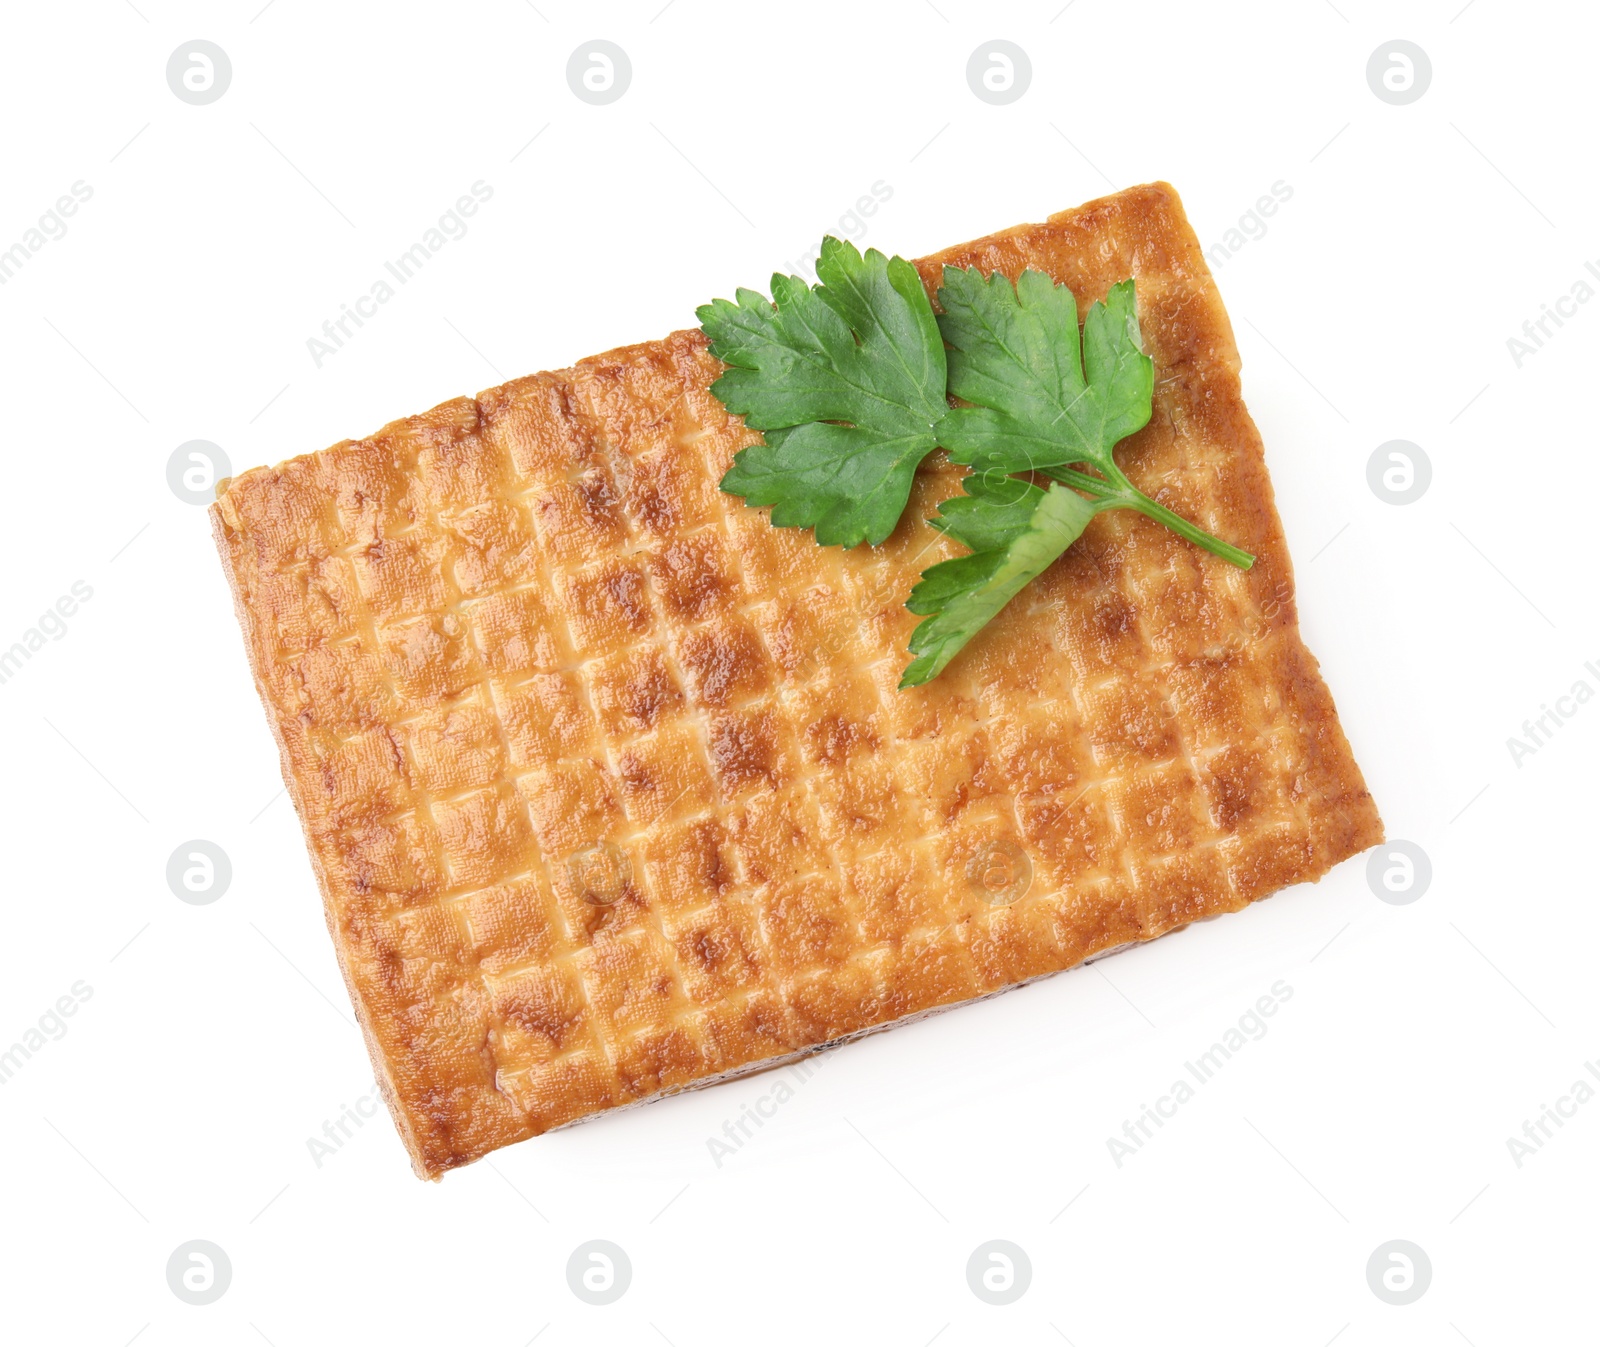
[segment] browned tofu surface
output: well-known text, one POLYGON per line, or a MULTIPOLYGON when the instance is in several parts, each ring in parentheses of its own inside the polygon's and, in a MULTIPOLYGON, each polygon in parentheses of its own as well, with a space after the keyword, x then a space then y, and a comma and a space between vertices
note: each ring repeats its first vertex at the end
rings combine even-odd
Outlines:
POLYGON ((1243 573, 1125 510, 1104 515, 928 686, 897 692, 913 618, 902 606, 921 569, 961 550, 922 522, 961 476, 939 454, 924 467, 903 524, 882 548, 826 549, 717 489, 735 452, 756 438, 707 391, 721 369, 694 330, 533 375, 221 485, 212 516, 257 682, 302 822, 342 969, 390 1105, 419 1173, 430 1177, 547 1129, 992 992, 1307 881, 1382 838, 1382 826, 1297 624, 1292 576, 1257 433, 1243 404, 1231 327, 1175 192, 1161 184, 1136 188, 921 261, 930 288, 941 263, 1048 272, 1088 304, 1131 275, 1157 380, 1152 422, 1118 452, 1131 478, 1164 504, 1258 556, 1243 573))

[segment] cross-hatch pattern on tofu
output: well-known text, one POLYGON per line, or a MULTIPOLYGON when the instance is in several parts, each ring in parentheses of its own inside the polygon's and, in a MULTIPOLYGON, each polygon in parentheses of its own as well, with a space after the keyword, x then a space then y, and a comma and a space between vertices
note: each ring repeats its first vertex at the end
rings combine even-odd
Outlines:
POLYGON ((1227 318, 1175 192, 1156 183, 918 262, 931 289, 943 264, 1048 272, 1088 304, 1131 275, 1158 381, 1152 423, 1120 448, 1120 461, 1143 491, 1259 558, 1243 573, 1127 511, 1106 514, 930 685, 896 691, 914 618, 902 606, 921 569, 960 550, 923 522, 960 476, 939 454, 923 468, 906 519, 882 548, 826 549, 717 489, 735 452, 756 438, 707 391, 721 369, 694 330, 519 380, 221 486, 212 516, 251 659, 325 899, 329 927, 383 1087, 419 1174, 430 1177, 532 1134, 983 995, 1266 896, 1381 840, 1381 824, 1296 622, 1290 569, 1227 318), (997 856, 1023 877, 997 894, 984 886, 997 856))

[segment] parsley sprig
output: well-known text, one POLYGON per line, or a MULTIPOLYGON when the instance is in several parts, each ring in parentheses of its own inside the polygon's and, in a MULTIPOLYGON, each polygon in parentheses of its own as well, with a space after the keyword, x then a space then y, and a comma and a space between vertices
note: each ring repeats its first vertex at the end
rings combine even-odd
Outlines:
POLYGON ((773 275, 772 300, 746 289, 697 310, 713 353, 731 366, 711 388, 726 407, 764 435, 764 442, 740 451, 720 487, 754 505, 772 505, 774 525, 814 527, 819 545, 879 544, 894 530, 908 500, 916 467, 938 446, 972 470, 930 523, 971 551, 925 570, 906 605, 925 619, 912 633, 903 689, 934 678, 991 618, 1070 546, 1102 509, 1132 508, 1232 564, 1248 569, 1252 555, 1211 535, 1139 491, 1114 461, 1117 443, 1147 425, 1153 406, 1154 366, 1142 345, 1131 278, 1089 308, 1080 334, 1076 298, 1067 287, 1030 268, 1014 284, 1003 275, 945 266, 937 318, 915 270, 905 260, 825 238, 815 287, 798 277, 773 275))

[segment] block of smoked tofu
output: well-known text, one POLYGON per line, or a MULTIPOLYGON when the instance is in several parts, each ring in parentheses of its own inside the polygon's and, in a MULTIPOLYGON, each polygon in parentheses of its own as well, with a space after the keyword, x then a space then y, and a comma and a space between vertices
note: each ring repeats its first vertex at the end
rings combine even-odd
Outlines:
POLYGON ((1161 184, 1136 188, 918 262, 931 292, 944 262, 1016 275, 1030 265, 1071 287, 1083 308, 1130 275, 1157 381, 1152 421, 1118 450, 1130 478, 1167 506, 1257 555, 1242 572, 1129 511, 1104 513, 931 684, 898 692, 913 618, 902 605, 922 569, 962 550, 924 523, 962 475, 938 453, 923 468, 900 529, 880 548, 828 549, 717 488, 736 451, 757 439, 707 391, 722 368, 693 329, 530 376, 219 485, 213 527, 346 982, 389 1105, 419 1174, 431 1177, 528 1136, 977 998, 1313 879, 1382 838, 1382 826, 1297 624, 1291 571, 1257 432, 1243 404, 1231 326, 1175 192, 1161 184))

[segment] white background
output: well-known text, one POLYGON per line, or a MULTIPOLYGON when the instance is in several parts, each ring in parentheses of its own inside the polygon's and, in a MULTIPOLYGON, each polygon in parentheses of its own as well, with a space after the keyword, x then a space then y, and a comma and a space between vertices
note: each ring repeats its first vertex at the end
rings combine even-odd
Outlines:
POLYGON ((7 8, 0 58, 0 249, 12 245, 79 179, 94 195, 0 290, 0 367, 7 423, 0 647, 81 580, 94 595, 0 692, 7 830, 0 1047, 20 1039, 78 981, 93 994, 0 1089, 0 1339, 32 1343, 780 1343, 1519 1344, 1592 1338, 1599 1100, 1517 1167, 1506 1142, 1596 1061, 1595 702, 1518 766, 1506 740, 1600 661, 1594 593, 1596 303, 1516 367, 1506 342, 1600 258, 1600 205, 1591 171, 1598 21, 1579 4, 1279 0, 1234 4, 958 0, 791 4, 472 0, 447 6, 104 0, 7 8), (912 256, 1156 177, 1175 183, 1206 246, 1281 180, 1293 196, 1219 271, 1296 566, 1303 625, 1391 834, 1427 851, 1434 878, 1419 902, 1380 903, 1356 858, 1323 881, 1098 965, 841 1050, 720 1168, 706 1141, 773 1086, 770 1076, 692 1094, 515 1147, 431 1186, 415 1180, 385 1115, 316 1164, 307 1140, 373 1088, 202 511, 169 491, 164 465, 182 441, 216 441, 238 469, 299 454, 512 376, 692 324, 695 305, 799 257, 880 179, 893 190, 864 241, 912 256), (479 179, 494 193, 460 238, 319 369, 306 342, 479 179), (1294 993, 1255 1040, 1120 1169, 1106 1143, 1279 979, 1294 993), (211 839, 232 858, 232 887, 212 906, 180 904, 164 879, 168 855, 189 838, 211 839), (974 47, 1002 37, 1030 53, 1033 85, 1009 107, 979 102, 963 73, 974 47), (622 1245, 634 1265, 627 1294, 597 1309, 568 1290, 566 1258, 591 1237, 622 1245), (566 84, 568 54, 598 36, 627 50, 634 80, 618 103, 589 107, 566 84), (1033 1283, 1014 1305, 990 1307, 967 1288, 967 1257, 993 1237, 1027 1250, 1033 1283), (1373 448, 1398 437, 1424 446, 1434 481, 1415 505, 1384 504, 1365 479, 1373 448), (221 100, 191 107, 167 88, 168 54, 194 37, 222 45, 234 70, 221 100), (220 1244, 234 1269, 222 1299, 196 1308, 168 1289, 167 1256, 191 1238, 220 1244), (1426 1249, 1433 1282, 1416 1304, 1392 1307, 1368 1289, 1367 1257, 1391 1238, 1426 1249), (1411 106, 1389 106, 1367 87, 1368 55, 1398 37, 1429 53, 1433 83, 1411 106))

